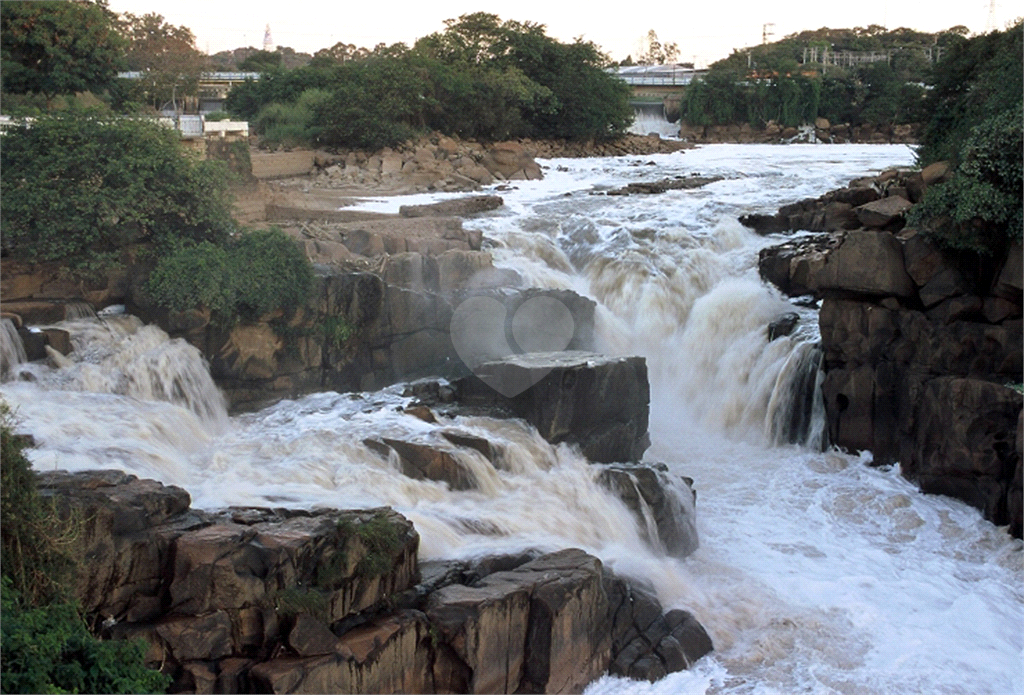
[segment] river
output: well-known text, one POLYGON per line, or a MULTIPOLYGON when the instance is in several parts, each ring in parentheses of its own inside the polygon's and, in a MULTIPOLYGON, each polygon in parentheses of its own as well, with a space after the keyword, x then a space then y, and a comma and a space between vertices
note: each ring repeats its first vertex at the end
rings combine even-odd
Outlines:
MULTIPOLYGON (((503 452, 497 466, 471 458, 480 490, 453 493, 437 482, 408 480, 361 443, 374 434, 437 437, 437 427, 400 413, 401 386, 365 394, 316 394, 229 419, 196 350, 126 316, 68 322, 76 347, 72 363, 57 371, 38 364, 19 367, 30 381, 8 381, 0 392, 16 411, 19 429, 36 436, 33 464, 37 469, 115 467, 188 489, 196 507, 212 509, 229 504, 358 507, 390 504, 416 523, 423 558, 469 557, 508 550, 583 547, 617 571, 652 583, 666 607, 686 608, 706 626, 717 648, 693 669, 650 684, 605 677, 589 686, 587 693, 1024 693, 1022 545, 958 500, 920 494, 894 467, 871 468, 869 456, 823 451, 813 430, 803 444, 786 444, 775 423, 790 405, 790 384, 817 337, 814 308, 796 308, 757 278, 757 251, 779 240, 759 237, 737 224, 736 217, 820 194, 887 167, 912 165, 914 153, 903 145, 715 145, 665 156, 545 160, 545 179, 502 189, 505 207, 465 222, 482 231, 497 265, 514 269, 533 285, 573 289, 598 301, 597 338, 603 352, 646 356, 652 385, 651 447, 645 456, 695 480, 700 549, 682 561, 649 550, 627 509, 595 483, 593 469, 567 447, 551 447, 523 424, 465 417, 445 424, 498 442, 503 452), (699 189, 624 197, 605 194, 628 183, 692 174, 724 178, 699 189), (765 326, 787 310, 802 316, 795 334, 768 343, 765 326)), ((368 199, 362 208, 386 211, 439 196, 368 199)))

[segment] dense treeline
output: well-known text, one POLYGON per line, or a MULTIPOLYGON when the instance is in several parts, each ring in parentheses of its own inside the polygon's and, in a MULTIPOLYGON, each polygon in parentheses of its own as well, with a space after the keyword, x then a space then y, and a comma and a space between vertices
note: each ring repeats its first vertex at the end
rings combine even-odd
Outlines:
POLYGON ((796 126, 823 117, 834 123, 890 125, 924 121, 928 112, 925 102, 926 86, 936 72, 932 62, 941 54, 947 54, 965 41, 966 27, 955 27, 937 34, 928 34, 903 28, 888 31, 875 25, 866 28, 848 29, 822 29, 794 34, 774 43, 736 51, 727 58, 713 64, 707 77, 693 84, 684 97, 681 114, 693 125, 719 125, 746 122, 758 128, 771 120, 785 126, 796 126), (881 60, 856 64, 821 62, 826 52, 835 56, 845 51, 864 52, 876 51, 881 60))
POLYGON ((494 140, 525 136, 575 139, 605 138, 621 134, 632 120, 628 86, 604 71, 608 60, 593 43, 578 40, 568 45, 546 36, 543 25, 500 20, 496 15, 478 13, 447 21, 445 31, 419 39, 411 49, 401 44, 339 55, 319 52, 309 64, 291 71, 275 70, 232 90, 226 106, 233 115, 250 120, 270 140, 314 143, 328 146, 376 148, 399 143, 425 128, 463 137, 494 140))

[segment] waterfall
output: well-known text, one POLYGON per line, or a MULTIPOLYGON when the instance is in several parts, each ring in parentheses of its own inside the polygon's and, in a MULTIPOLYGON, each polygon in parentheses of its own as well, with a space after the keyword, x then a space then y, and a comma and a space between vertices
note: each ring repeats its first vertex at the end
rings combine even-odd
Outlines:
POLYGON ((27 358, 23 342, 12 320, 3 317, 0 321, 0 378, 7 378, 17 365, 25 363, 27 358))
MULTIPOLYGON (((444 415, 431 424, 402 411, 410 402, 400 386, 373 393, 320 393, 228 419, 198 350, 126 315, 62 322, 76 348, 63 369, 36 362, 18 368, 27 378, 0 383, 0 395, 17 413, 17 426, 38 442, 27 454, 36 470, 112 468, 186 488, 198 509, 228 506, 364 508, 388 504, 412 520, 421 537, 421 559, 468 558, 579 546, 619 574, 648 582, 666 607, 689 609, 708 630, 717 650, 687 670, 652 685, 605 677, 587 693, 935 692, 1021 692, 1022 546, 967 505, 938 495, 923 495, 894 468, 870 467, 870 457, 823 451, 816 311, 791 305, 757 277, 758 251, 779 240, 755 236, 735 222, 736 216, 819 195, 860 175, 911 162, 908 148, 879 145, 756 146, 726 145, 689 150, 683 155, 553 160, 542 181, 520 181, 504 192, 505 208, 465 221, 483 234, 497 266, 515 269, 532 284, 572 289, 597 301, 595 332, 605 352, 646 356, 652 396, 650 461, 665 462, 669 478, 691 477, 697 494, 699 549, 684 559, 667 557, 649 545, 650 510, 640 509, 642 519, 597 481, 602 467, 589 464, 571 446, 552 446, 522 421, 444 415), (441 481, 408 477, 397 451, 365 443, 387 439, 427 446, 452 458, 473 483, 459 491, 441 481), (703 189, 648 196, 604 196, 627 183, 696 173, 726 177, 703 189), (769 341, 767 326, 782 314, 796 311, 801 319, 792 334, 769 341), (492 456, 452 443, 444 432, 488 440, 492 456)), ((692 510, 693 500, 677 494, 682 510, 692 510)), ((378 206, 404 204, 400 195, 378 206)))
POLYGON ((171 340, 164 331, 155 326, 144 326, 138 318, 127 315, 116 315, 104 318, 82 318, 60 322, 52 326, 69 332, 74 349, 57 370, 40 365, 32 372, 42 386, 59 389, 123 395, 146 401, 165 401, 189 409, 214 430, 224 427, 227 421, 226 402, 210 376, 207 366, 199 351, 182 339, 171 340))
POLYGON ((766 413, 767 424, 772 442, 778 444, 801 444, 822 451, 828 446, 823 398, 821 388, 824 377, 823 364, 825 354, 817 344, 808 342, 801 344, 792 352, 778 376, 766 413))
POLYGON ((637 103, 633 104, 634 112, 634 120, 627 132, 642 135, 656 133, 663 137, 678 137, 679 131, 679 123, 670 123, 666 118, 664 106, 661 102, 656 103, 637 103))
POLYGON ((70 301, 65 304, 65 319, 70 320, 96 318, 97 315, 90 303, 82 301, 70 301))

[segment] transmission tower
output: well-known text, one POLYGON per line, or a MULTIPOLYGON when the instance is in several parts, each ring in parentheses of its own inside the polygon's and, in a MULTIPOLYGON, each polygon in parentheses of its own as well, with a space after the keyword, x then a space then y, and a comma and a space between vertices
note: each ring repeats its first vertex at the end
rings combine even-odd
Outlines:
POLYGON ((762 44, 767 44, 768 41, 768 37, 774 35, 774 32, 768 30, 769 27, 773 27, 776 25, 773 23, 765 23, 762 27, 762 44))
POLYGON ((266 26, 263 42, 263 50, 269 52, 273 52, 273 43, 269 23, 266 26))
POLYGON ((996 30, 996 0, 989 0, 989 9, 986 24, 985 32, 989 33, 996 30))

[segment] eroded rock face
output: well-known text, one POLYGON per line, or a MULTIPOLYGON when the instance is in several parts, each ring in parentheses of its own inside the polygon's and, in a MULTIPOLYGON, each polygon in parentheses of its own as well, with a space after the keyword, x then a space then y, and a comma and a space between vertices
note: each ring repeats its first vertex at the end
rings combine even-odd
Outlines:
POLYGON ((93 623, 111 619, 105 637, 147 641, 146 662, 173 676, 173 692, 390 693, 425 692, 578 692, 607 669, 650 680, 690 665, 711 647, 700 625, 679 610, 664 614, 656 599, 603 569, 600 560, 574 548, 544 555, 533 552, 426 564, 421 577, 416 558, 417 534, 408 521, 390 509, 357 511, 233 508, 213 515, 191 511, 185 491, 115 471, 71 474, 51 473, 41 476, 41 491, 86 520, 82 552, 88 554, 78 592, 93 623))

